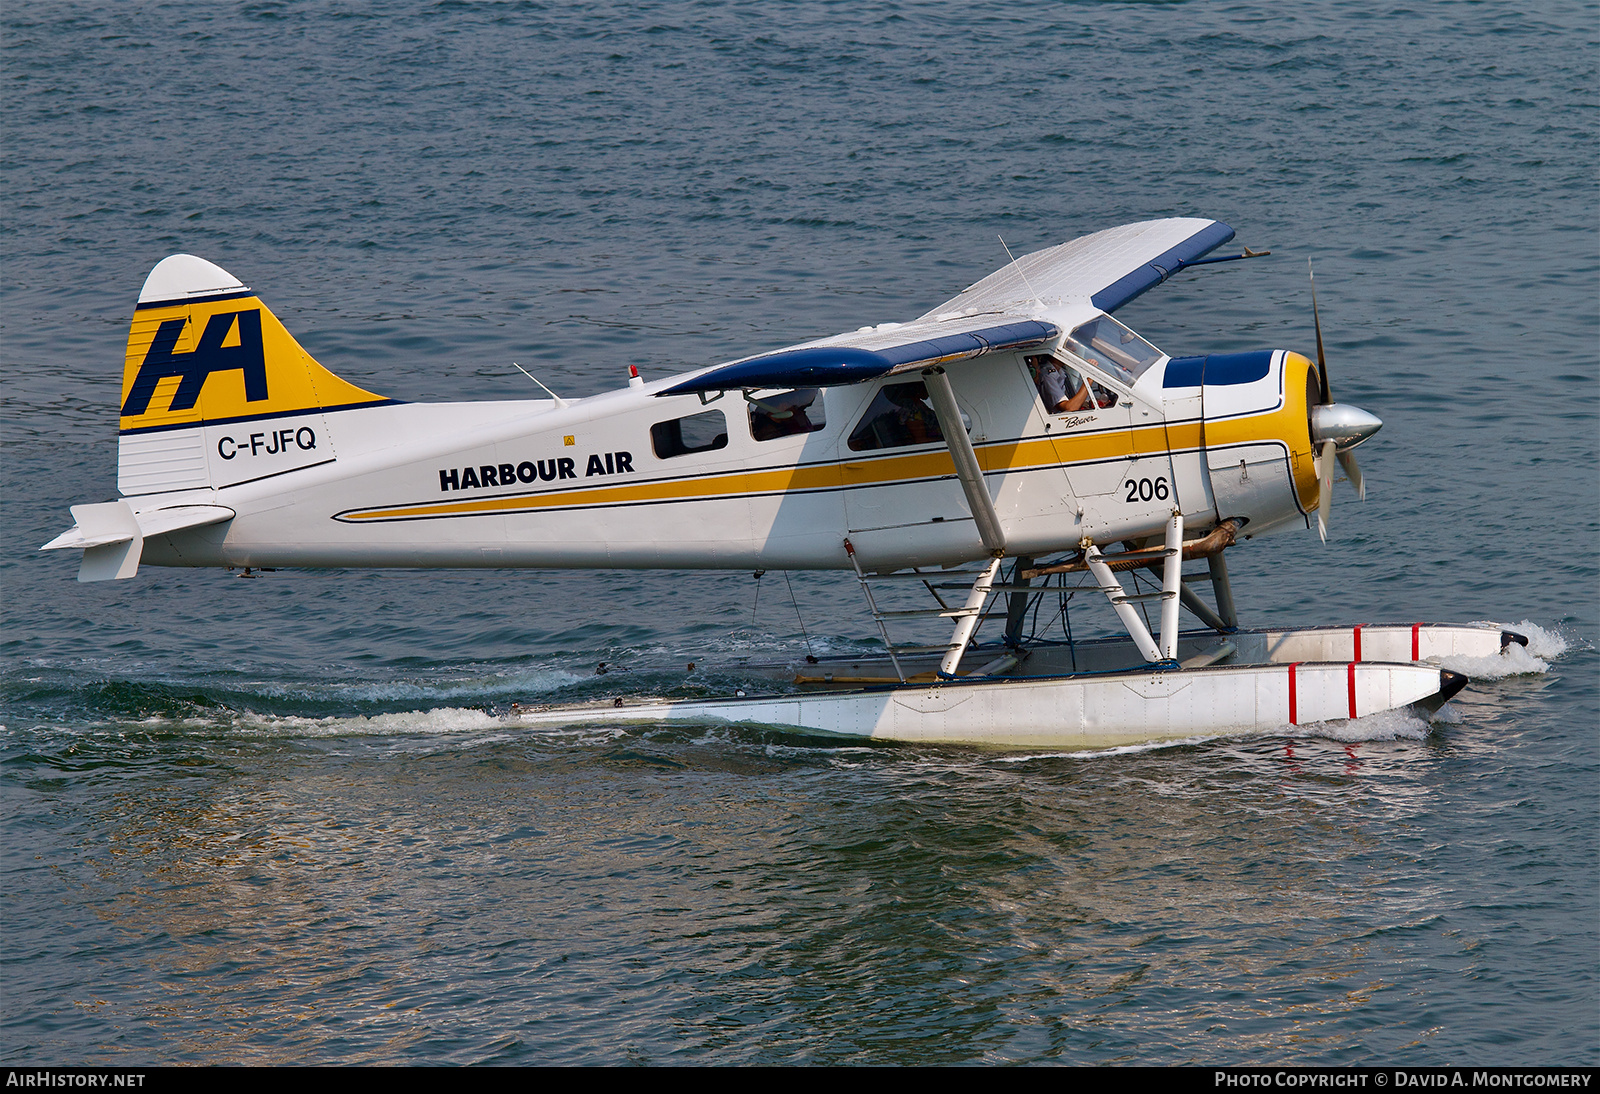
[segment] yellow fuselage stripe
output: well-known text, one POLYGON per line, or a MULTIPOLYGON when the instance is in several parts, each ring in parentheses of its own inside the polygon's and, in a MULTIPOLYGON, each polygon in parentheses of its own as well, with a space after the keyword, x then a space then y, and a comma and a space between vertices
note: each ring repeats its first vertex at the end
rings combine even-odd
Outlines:
MULTIPOLYGON (((599 486, 513 497, 498 497, 353 511, 339 515, 346 521, 407 519, 522 512, 577 506, 585 507, 690 500, 717 500, 736 496, 825 489, 868 487, 950 476, 956 472, 947 450, 760 471, 714 474, 688 479, 599 486)), ((1297 418, 1304 433, 1304 409, 1295 412, 1292 396, 1286 405, 1270 413, 1203 424, 1197 421, 1072 437, 1037 438, 977 447, 980 464, 987 474, 1035 471, 1126 457, 1134 453, 1153 454, 1199 449, 1206 438, 1213 444, 1282 441, 1297 456, 1293 426, 1297 418)), ((1304 500, 1305 489, 1296 459, 1296 485, 1304 500)), ((1317 486, 1314 470, 1309 479, 1313 500, 1317 486)))

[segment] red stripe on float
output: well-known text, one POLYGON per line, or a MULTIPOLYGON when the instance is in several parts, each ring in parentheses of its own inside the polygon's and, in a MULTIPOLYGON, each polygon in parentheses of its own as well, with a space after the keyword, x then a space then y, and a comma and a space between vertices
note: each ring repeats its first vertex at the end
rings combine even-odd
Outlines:
POLYGON ((1348 689, 1349 717, 1354 720, 1357 716, 1356 687, 1356 665, 1353 661, 1347 666, 1348 689))
POLYGON ((1414 623, 1412 627, 1412 648, 1411 659, 1414 661, 1420 661, 1419 650, 1419 631, 1422 623, 1414 623))
POLYGON ((1299 662, 1288 665, 1288 687, 1289 719, 1290 725, 1297 725, 1297 701, 1296 668, 1299 662))
POLYGON ((1353 660, 1359 663, 1362 659, 1361 630, 1361 625, 1356 625, 1353 630, 1354 640, 1354 653, 1353 660))

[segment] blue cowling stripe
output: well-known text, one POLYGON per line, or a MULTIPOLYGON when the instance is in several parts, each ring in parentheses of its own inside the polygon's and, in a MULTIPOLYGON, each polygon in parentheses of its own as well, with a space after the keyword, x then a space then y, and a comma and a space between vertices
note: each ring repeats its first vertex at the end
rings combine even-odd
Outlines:
POLYGON ((1187 239, 1093 295, 1090 300, 1094 306, 1109 313, 1165 280, 1188 263, 1195 261, 1234 237, 1235 231, 1224 223, 1214 222, 1187 239))
POLYGON ((1168 361, 1163 378, 1163 388, 1171 388, 1201 386, 1228 386, 1253 382, 1268 376, 1275 350, 1174 358, 1168 361))
POLYGON ((846 385, 872 379, 900 366, 962 355, 967 356, 1039 345, 1060 335, 1055 325, 1036 321, 1022 321, 980 330, 937 337, 875 351, 851 347, 816 347, 784 351, 721 367, 657 393, 662 396, 724 390, 846 385))
POLYGON ((1204 365, 1206 360, 1205 356, 1191 356, 1170 359, 1166 366, 1163 379, 1163 388, 1195 387, 1201 386, 1204 373, 1204 365))

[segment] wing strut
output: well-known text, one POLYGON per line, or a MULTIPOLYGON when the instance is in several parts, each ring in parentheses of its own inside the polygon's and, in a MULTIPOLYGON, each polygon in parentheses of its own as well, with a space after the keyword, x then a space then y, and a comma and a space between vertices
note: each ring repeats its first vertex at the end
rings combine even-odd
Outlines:
POLYGON ((947 374, 942 367, 933 367, 922 372, 942 431, 983 544, 992 557, 1001 558, 1005 551, 1005 538, 998 514, 989 495, 973 448, 960 414, 947 374))

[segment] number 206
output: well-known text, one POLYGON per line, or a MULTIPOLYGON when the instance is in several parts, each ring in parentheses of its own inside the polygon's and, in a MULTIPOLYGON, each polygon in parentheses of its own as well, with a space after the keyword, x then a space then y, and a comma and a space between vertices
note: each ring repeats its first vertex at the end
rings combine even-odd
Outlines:
POLYGON ((1132 503, 1138 501, 1165 500, 1170 496, 1166 477, 1159 477, 1153 480, 1145 478, 1135 480, 1130 479, 1125 484, 1127 490, 1126 503, 1132 503))

